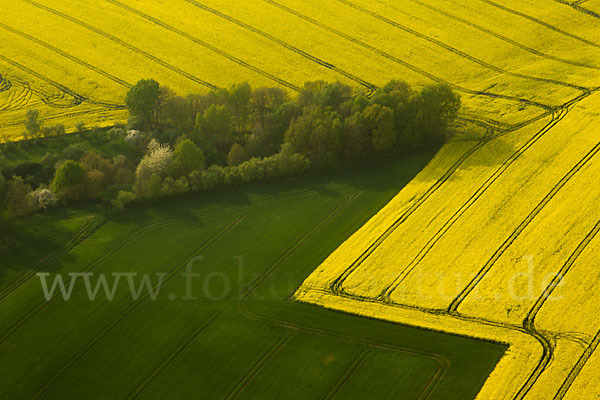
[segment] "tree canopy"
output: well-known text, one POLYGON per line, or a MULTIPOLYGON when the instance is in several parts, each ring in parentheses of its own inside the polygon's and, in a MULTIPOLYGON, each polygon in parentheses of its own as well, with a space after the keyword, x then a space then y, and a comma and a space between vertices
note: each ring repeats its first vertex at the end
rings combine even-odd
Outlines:
POLYGON ((160 88, 159 83, 152 79, 144 79, 136 83, 128 92, 126 96, 125 103, 130 115, 135 120, 136 128, 143 129, 151 129, 155 126, 159 102, 160 88))

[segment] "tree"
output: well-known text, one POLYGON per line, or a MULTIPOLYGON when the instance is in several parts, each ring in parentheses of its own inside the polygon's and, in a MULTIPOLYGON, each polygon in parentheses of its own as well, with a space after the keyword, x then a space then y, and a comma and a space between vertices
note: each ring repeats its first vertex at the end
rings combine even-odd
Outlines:
POLYGON ((35 204, 31 193, 32 193, 30 185, 26 184, 21 176, 15 176, 6 183, 4 198, 5 208, 5 214, 8 218, 12 218, 22 216, 29 214, 35 210, 35 204))
POLYGON ((228 152, 235 139, 232 133, 232 122, 230 113, 227 107, 223 105, 215 105, 213 104, 205 111, 202 118, 198 118, 199 125, 201 126, 201 130, 199 140, 199 145, 202 149, 209 160, 215 163, 219 163, 224 162, 228 152), (212 147, 218 154, 211 154, 212 147), (208 158, 209 154, 212 157, 208 158))
POLYGON ((385 152, 392 150, 397 141, 397 135, 394 124, 394 113, 392 109, 388 107, 374 104, 366 108, 363 112, 363 117, 372 130, 371 137, 373 148, 378 151, 385 152))
POLYGON ((288 95, 286 91, 280 88, 270 87, 260 87, 253 90, 251 95, 251 99, 254 111, 263 124, 262 118, 267 114, 272 113, 280 106, 288 100, 288 95))
POLYGON ((85 123, 83 122, 78 122, 75 126, 77 134, 80 135, 81 135, 85 132, 86 128, 85 123))
POLYGON ((122 210, 124 210, 127 205, 135 201, 136 197, 134 193, 127 191, 119 191, 118 194, 115 204, 122 210))
POLYGON ((31 109, 27 111, 26 116, 25 127, 28 138, 38 138, 41 132, 41 124, 39 121, 39 114, 38 110, 31 109))
POLYGON ((339 115, 335 112, 329 112, 325 111, 315 106, 313 106, 305 110, 305 114, 291 122, 285 136, 285 143, 290 143, 295 151, 308 158, 316 168, 328 167, 337 165, 339 161, 338 155, 341 142, 342 124, 339 115))
POLYGON ((246 126, 248 121, 251 110, 251 105, 250 101, 252 90, 250 86, 247 82, 244 82, 239 84, 233 85, 229 91, 228 102, 233 115, 237 123, 237 128, 238 132, 243 134, 246 130, 246 126))
POLYGON ((341 139, 340 153, 342 160, 352 163, 358 160, 366 153, 372 150, 372 145, 370 135, 370 129, 367 122, 363 116, 363 112, 356 112, 344 121, 344 124, 341 139))
POLYGON ((153 173, 150 178, 148 183, 148 187, 147 196, 148 197, 152 199, 155 199, 161 196, 161 191, 163 186, 163 182, 162 177, 155 173, 153 173))
POLYGON ((33 198, 38 208, 42 209, 44 211, 56 205, 57 199, 53 192, 50 189, 39 188, 32 193, 33 198))
POLYGON ((144 197, 148 195, 148 187, 151 177, 155 174, 159 177, 164 176, 170 168, 173 157, 173 151, 167 146, 163 145, 153 151, 142 158, 136 169, 136 179, 135 188, 136 192, 140 197, 144 197))
POLYGON ((247 154, 243 147, 239 143, 234 143, 231 148, 228 154, 227 159, 228 165, 233 166, 238 165, 242 163, 248 159, 247 154))
POLYGON ((6 189, 6 180, 0 169, 0 209, 1 209, 3 202, 4 196, 6 189))
POLYGON ((460 95, 453 92, 449 85, 440 84, 425 86, 420 93, 413 99, 415 110, 415 128, 418 134, 422 137, 424 142, 430 142, 444 139, 447 133, 447 127, 456 117, 461 105, 460 95))
POLYGON ((55 176, 51 184, 51 189, 60 199, 75 200, 79 200, 85 198, 88 193, 88 176, 86 171, 82 164, 71 160, 66 160, 57 170, 55 176))
POLYGON ((189 139, 185 139, 176 145, 173 155, 173 161, 171 167, 173 175, 177 177, 186 176, 194 171, 200 171, 204 170, 206 166, 203 152, 189 139))
POLYGON ((136 126, 140 129, 152 129, 155 125, 158 112, 160 90, 159 83, 151 79, 145 79, 137 82, 128 92, 125 100, 126 106, 129 111, 131 117, 135 119, 136 126))
POLYGON ((351 97, 352 93, 352 88, 337 81, 338 82, 324 84, 314 95, 314 102, 321 107, 330 107, 335 110, 337 110, 344 100, 351 97))

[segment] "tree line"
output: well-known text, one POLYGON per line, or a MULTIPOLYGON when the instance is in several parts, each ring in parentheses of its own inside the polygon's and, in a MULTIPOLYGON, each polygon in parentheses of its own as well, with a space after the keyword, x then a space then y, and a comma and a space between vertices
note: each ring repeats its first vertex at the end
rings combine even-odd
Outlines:
MULTIPOLYGON (((129 119, 126 126, 117 125, 105 133, 105 141, 123 144, 132 150, 130 154, 107 157, 73 145, 64 149, 62 154, 47 154, 41 162, 10 169, 4 168, 0 157, 0 214, 6 219, 26 214, 61 203, 93 198, 112 192, 114 204, 122 208, 131 202, 211 189, 219 186, 264 181, 309 171, 343 167, 369 158, 444 141, 448 135, 449 126, 456 117, 460 107, 460 97, 444 84, 429 85, 416 90, 401 80, 392 80, 369 97, 340 82, 328 83, 323 81, 307 82, 295 98, 279 87, 251 87, 247 82, 202 94, 192 94, 184 97, 148 78, 140 81, 129 90, 126 97, 129 119), (34 170, 37 181, 27 183, 27 170, 34 170)), ((37 111, 29 110, 25 126, 29 138, 52 136, 65 131, 63 126, 44 128, 38 121, 37 111)), ((85 134, 84 124, 77 124, 78 134, 85 134)))

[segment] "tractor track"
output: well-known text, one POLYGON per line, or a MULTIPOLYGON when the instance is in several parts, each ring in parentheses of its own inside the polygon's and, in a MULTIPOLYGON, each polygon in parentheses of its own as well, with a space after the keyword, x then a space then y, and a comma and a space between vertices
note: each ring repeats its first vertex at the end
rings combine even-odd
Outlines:
MULTIPOLYGON (((150 293, 147 293, 137 301, 132 302, 118 313, 109 323, 102 328, 100 332, 93 336, 88 343, 81 348, 58 370, 56 374, 49 379, 34 395, 32 398, 37 399, 44 397, 53 386, 75 365, 112 331, 118 325, 127 319, 131 315, 143 304, 151 297, 150 293)), ((231 223, 226 226, 215 235, 197 248, 180 263, 176 267, 172 268, 164 278, 161 287, 171 280, 172 278, 186 266, 186 261, 193 257, 223 237, 245 219, 245 215, 241 215, 231 223)))
POLYGON ((194 6, 218 17, 228 21, 243 28, 267 39, 311 61, 335 72, 357 83, 367 89, 369 95, 379 88, 375 85, 357 76, 319 58, 274 36, 255 27, 234 18, 219 11, 209 7, 194 0, 182 0, 194 6))
POLYGON ((450 229, 479 199, 504 173, 520 156, 532 146, 567 115, 563 112, 552 120, 542 131, 540 131, 521 147, 510 156, 476 191, 443 225, 395 279, 394 281, 383 290, 379 297, 385 301, 391 301, 390 299, 392 294, 406 278, 427 255, 432 249, 445 235, 450 229))
POLYGON ((135 46, 84 22, 62 12, 38 3, 33 0, 21 0, 35 7, 78 25, 121 46, 150 60, 171 71, 205 87, 211 90, 216 90, 218 87, 191 74, 155 56, 135 46))
POLYGON ((498 73, 522 79, 566 87, 580 91, 583 93, 589 93, 590 89, 582 86, 556 80, 533 76, 512 72, 486 62, 447 44, 401 24, 388 18, 347 0, 335 0, 366 15, 368 15, 423 40, 427 41, 452 53, 468 60, 483 67, 498 73))
MULTIPOLYGON (((600 230, 600 221, 598 221, 592 229, 586 235, 546 287, 544 291, 539 297, 522 322, 523 328, 531 335, 535 337, 542 344, 544 351, 534 370, 530 375, 527 380, 520 388, 518 394, 512 399, 522 399, 526 396, 542 374, 550 364, 554 355, 554 346, 547 336, 538 331, 535 325, 535 320, 540 310, 559 284, 571 269, 579 257, 596 236, 600 230)), ((593 340, 587 345, 590 346, 593 344, 593 340)))
POLYGON ((132 84, 129 83, 99 68, 80 59, 48 43, 12 27, 0 22, 0 28, 22 37, 29 41, 47 49, 69 60, 106 78, 126 88, 132 87, 132 84))
MULTIPOLYGON (((299 198, 312 195, 319 192, 316 190, 306 190, 261 200, 248 204, 221 207, 205 211, 201 211, 177 218, 170 219, 144 225, 137 229, 126 239, 122 241, 109 251, 86 267, 83 272, 90 272, 120 249, 142 234, 151 229, 204 216, 210 216, 221 213, 238 210, 248 207, 258 206, 292 198, 299 198)), ((47 260, 42 261, 34 270, 21 278, 20 281, 5 289, 0 295, 0 302, 6 297, 12 294, 34 277, 36 273, 46 266, 56 262, 59 257, 67 253, 86 240, 89 236, 100 228, 107 221, 103 219, 98 227, 97 222, 91 221, 94 223, 93 230, 90 229, 91 223, 87 225, 60 251, 49 255, 47 260)), ((51 301, 42 301, 15 324, 0 335, 0 345, 2 345, 8 338, 22 327, 38 313, 44 309, 47 305, 56 299, 54 296, 51 301)))
MULTIPOLYGON (((509 157, 477 190, 444 225, 436 235, 437 239, 433 239, 425 246, 430 245, 429 249, 433 247, 432 242, 439 240, 467 209, 471 207, 481 196, 506 170, 515 161, 527 150, 540 139, 553 127, 566 116, 568 109, 589 95, 583 94, 561 106, 556 112, 552 114, 552 119, 539 131, 509 157)), ((417 209, 441 186, 454 174, 454 172, 476 151, 488 142, 480 142, 468 151, 431 187, 381 235, 339 276, 332 282, 330 286, 333 293, 341 293, 343 285, 347 278, 362 265, 365 260, 417 209)), ((402 281, 407 275, 408 267, 411 271, 417 265, 414 261, 400 273, 391 284, 386 287, 378 297, 382 301, 388 301, 391 293, 402 281)), ((419 254, 426 251, 422 249, 419 254)))
POLYGON ((324 400, 332 400, 338 393, 341 389, 347 382, 359 367, 360 367, 371 352, 370 348, 366 347, 355 359, 350 366, 342 376, 336 383, 323 399, 324 400))
POLYGON ((206 328, 211 325, 224 310, 225 309, 215 312, 210 316, 206 320, 178 345, 176 349, 165 358, 142 383, 136 389, 133 393, 127 397, 131 400, 136 399, 143 394, 152 383, 164 370, 168 368, 179 355, 195 341, 206 328))
POLYGON ((347 341, 373 347, 427 357, 438 363, 438 369, 425 388, 423 393, 429 394, 435 387, 445 374, 450 367, 450 361, 442 355, 426 352, 404 347, 362 339, 317 328, 306 325, 300 325, 292 322, 254 313, 248 306, 247 303, 251 296, 260 286, 267 279, 293 254, 298 250, 312 237, 317 233, 332 219, 358 196, 361 192, 358 192, 338 206, 326 217, 318 223, 293 245, 261 275, 250 284, 245 292, 241 294, 237 300, 237 308, 241 315, 254 320, 262 321, 295 330, 300 330, 314 334, 337 338, 347 341))
MULTIPOLYGON (((472 90, 450 82, 444 79, 430 73, 418 67, 354 37, 307 16, 297 11, 279 3, 273 0, 261 0, 264 2, 281 9, 318 27, 372 52, 404 67, 437 83, 442 83, 448 85, 454 89, 467 94, 505 100, 542 109, 547 113, 553 112, 553 106, 524 98, 485 91, 472 90)), ((492 120, 491 127, 502 125, 502 122, 492 120)), ((512 127, 504 127, 507 129, 512 129, 512 127)))
POLYGON ((585 365, 591 357, 597 348, 600 343, 600 332, 599 330, 590 344, 585 350, 575 365, 571 370, 561 385, 558 392, 556 394, 553 399, 556 400, 562 400, 585 365))
POLYGON ((34 277, 36 273, 47 266, 51 265, 57 261, 57 259, 71 251, 80 244, 88 237, 99 229, 107 221, 101 217, 94 217, 80 229, 75 234, 63 247, 49 254, 45 257, 41 259, 35 267, 21 275, 14 281, 0 291, 0 302, 12 294, 33 277, 34 277))
POLYGON ((434 6, 425 3, 419 0, 410 0, 410 1, 441 15, 459 22, 485 33, 537 56, 550 60, 555 61, 574 66, 591 69, 600 70, 600 67, 558 57, 540 51, 511 39, 470 21, 444 11, 434 6))
MULTIPOLYGON (((444 315, 457 319, 522 332, 536 339, 543 349, 542 356, 514 399, 523 399, 535 382, 547 367, 554 357, 554 345, 548 338, 537 331, 534 324, 535 316, 549 295, 554 289, 550 289, 553 281, 548 286, 546 290, 541 294, 521 325, 509 324, 478 317, 472 317, 460 314, 457 309, 461 302, 468 294, 467 289, 473 287, 483 278, 484 274, 478 274, 479 280, 475 277, 471 282, 447 309, 435 309, 408 305, 349 293, 345 291, 339 281, 343 273, 331 283, 327 289, 312 289, 332 295, 340 296, 362 302, 369 302, 388 306, 417 311, 432 315, 444 315)), ((515 231, 520 233, 537 214, 567 182, 575 174, 600 151, 600 143, 598 143, 567 173, 526 219, 515 231)), ((566 274, 580 254, 600 230, 600 223, 599 221, 578 246, 561 270, 566 274)), ((597 335, 588 345, 588 359, 600 340, 597 335)), ((564 118, 569 108, 581 99, 566 104, 560 119, 564 118)), ((580 338, 564 337, 568 340, 585 343, 584 339, 580 338)), ((554 126, 558 117, 554 117, 549 125, 554 126)), ((507 240, 508 246, 516 237, 511 240, 507 240)), ((583 365, 587 359, 582 361, 583 365)))
POLYGON ((571 2, 564 0, 553 0, 556 2, 561 4, 566 5, 574 9, 579 12, 594 18, 600 19, 600 14, 597 13, 582 6, 581 5, 585 0, 581 1, 577 1, 571 2))
POLYGON ((294 91, 298 92, 301 90, 298 86, 261 69, 246 62, 210 44, 200 39, 170 25, 158 19, 126 5, 116 0, 104 0, 127 11, 151 22, 184 38, 209 50, 237 64, 242 67, 250 70, 277 83, 294 91))
POLYGON ((515 15, 531 21, 546 28, 554 31, 564 36, 566 36, 586 44, 593 47, 600 48, 600 44, 598 44, 589 40, 571 33, 565 31, 559 28, 539 19, 529 15, 521 12, 502 5, 495 2, 491 0, 480 0, 480 1, 502 10, 508 13, 515 15))

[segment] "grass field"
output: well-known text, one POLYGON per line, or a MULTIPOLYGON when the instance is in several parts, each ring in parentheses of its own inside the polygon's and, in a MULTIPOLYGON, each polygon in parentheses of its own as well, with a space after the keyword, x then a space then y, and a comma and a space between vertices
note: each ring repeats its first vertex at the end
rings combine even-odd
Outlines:
POLYGON ((352 171, 190 197, 151 207, 141 206, 125 214, 103 214, 94 206, 74 211, 56 211, 22 220, 15 228, 14 243, 0 262, 0 397, 10 399, 41 398, 251 398, 402 398, 457 399, 473 398, 505 350, 506 346, 358 317, 292 301, 293 292, 318 264, 382 206, 427 163, 434 153, 433 149, 357 168, 352 171), (83 284, 75 286, 69 302, 58 296, 46 302, 36 271, 65 274, 69 272, 120 273, 168 273, 155 302, 146 295, 133 302, 127 286, 118 286, 112 302, 102 295, 90 302, 83 284), (203 275, 195 279, 192 295, 198 300, 183 300, 187 290, 181 273, 194 256, 204 257, 192 267, 203 275))
POLYGON ((18 0, 0 10, 0 136, 3 140, 21 137, 26 109, 38 108, 47 125, 62 123, 70 130, 79 121, 89 125, 107 125, 125 118, 124 97, 129 87, 142 77, 153 78, 182 94, 203 92, 247 80, 253 85, 282 86, 293 94, 306 81, 320 79, 331 81, 338 80, 369 93, 392 78, 403 79, 416 86, 434 82, 448 83, 463 96, 463 109, 456 130, 470 137, 501 134, 548 115, 573 100, 589 94, 600 74, 600 35, 592 13, 597 2, 593 0, 574 6, 549 0, 541 8, 537 2, 523 1, 516 4, 486 0, 453 1, 445 0, 412 0, 404 2, 353 0, 327 0, 316 3, 297 0, 256 0, 249 2, 179 0, 170 2, 131 0, 105 0, 85 3, 74 0, 18 0))

